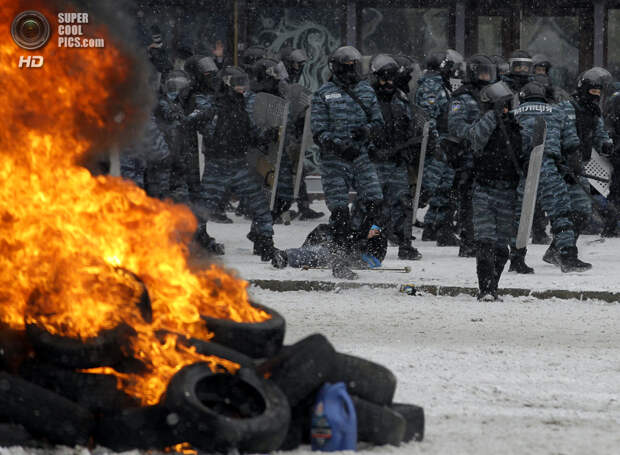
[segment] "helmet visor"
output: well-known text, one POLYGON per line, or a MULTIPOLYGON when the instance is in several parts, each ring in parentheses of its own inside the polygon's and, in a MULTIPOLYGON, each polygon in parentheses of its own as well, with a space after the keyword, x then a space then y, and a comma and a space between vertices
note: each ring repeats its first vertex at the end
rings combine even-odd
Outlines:
POLYGON ((188 79, 183 77, 175 77, 167 80, 165 84, 165 89, 167 93, 177 93, 186 88, 189 87, 190 83, 188 79))
POLYGON ((495 82, 497 77, 496 70, 496 65, 492 64, 482 63, 470 63, 470 69, 472 74, 473 82, 478 81, 491 82, 495 82))
POLYGON ((229 75, 223 77, 223 82, 227 85, 233 88, 237 87, 241 87, 248 91, 250 83, 249 78, 246 74, 241 75, 229 75))
POLYGON ((527 75, 532 74, 533 70, 533 63, 532 59, 526 58, 514 58, 510 60, 510 70, 512 74, 523 75, 527 75))

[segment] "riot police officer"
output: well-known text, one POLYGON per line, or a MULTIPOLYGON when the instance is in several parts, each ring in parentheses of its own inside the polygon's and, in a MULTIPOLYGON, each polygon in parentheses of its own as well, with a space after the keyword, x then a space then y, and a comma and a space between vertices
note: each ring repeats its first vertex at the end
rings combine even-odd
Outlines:
MULTIPOLYGON (((558 166, 562 159, 563 150, 573 151, 578 148, 579 144, 574 122, 570 121, 562 108, 547 103, 547 89, 537 82, 531 82, 522 87, 520 94, 521 105, 513 111, 516 119, 520 126, 522 137, 522 158, 527 164, 533 145, 533 139, 537 133, 535 126, 539 118, 545 119, 547 131, 540 175, 538 194, 542 208, 550 217, 554 246, 559 252, 558 261, 562 272, 585 271, 590 269, 591 265, 578 259, 574 227, 571 214, 571 202, 568 185, 558 166)), ((520 218, 525 179, 525 175, 519 184, 517 206, 514 217, 515 223, 514 233, 516 234, 520 218)), ((524 263, 526 249, 517 250, 513 248, 511 255, 511 262, 517 262, 515 268, 530 268, 524 263)))
POLYGON ((430 195, 429 206, 424 221, 423 240, 436 240, 438 246, 458 246, 459 241, 454 234, 453 221, 454 205, 451 195, 455 172, 443 157, 439 146, 441 139, 448 134, 448 108, 452 89, 451 80, 459 75, 462 68, 463 57, 454 50, 441 51, 431 53, 426 62, 427 70, 419 80, 415 98, 416 104, 426 111, 430 118, 429 145, 429 155, 425 162, 425 166, 422 184, 425 193, 430 195))
MULTIPOLYGON (((587 178, 583 177, 585 164, 590 160, 593 148, 599 153, 609 157, 613 152, 613 144, 605 128, 600 107, 601 92, 611 80, 611 75, 606 69, 595 67, 586 71, 579 76, 577 82, 577 90, 569 99, 559 105, 564 110, 570 122, 574 122, 579 140, 579 147, 568 149, 564 148, 562 157, 565 165, 561 165, 561 171, 567 183, 571 202, 571 214, 576 240, 589 221, 592 215, 592 206, 590 192, 590 185, 587 178)), ((544 255, 543 260, 559 266, 559 261, 557 248, 552 244, 544 255)))
MULTIPOLYGON (((366 212, 371 219, 376 219, 375 225, 381 226, 380 218, 383 196, 377 175, 368 155, 368 150, 372 136, 384 126, 381 110, 374 91, 367 81, 362 80, 361 61, 362 57, 358 50, 351 46, 344 46, 335 50, 329 59, 329 66, 334 76, 314 94, 311 107, 311 124, 314 142, 320 146, 321 160, 321 178, 327 206, 331 213, 330 221, 334 232, 334 240, 342 250, 349 250, 351 246, 351 234, 349 205, 349 190, 352 188, 356 190, 359 201, 367 206, 366 212)), ((343 278, 355 278, 347 264, 334 264, 333 272, 335 276, 343 278)))
POLYGON ((370 70, 373 76, 371 84, 376 93, 386 126, 374 137, 370 153, 371 160, 374 164, 382 188, 384 203, 384 219, 388 225, 383 228, 398 239, 398 258, 408 260, 418 260, 422 257, 418 250, 411 245, 413 202, 409 184, 407 165, 413 161, 414 153, 413 129, 411 125, 411 115, 408 104, 397 96, 394 80, 398 74, 399 66, 393 58, 385 54, 377 54, 370 62, 370 70))
POLYGON ((460 243, 459 256, 466 257, 475 256, 472 204, 473 176, 473 157, 468 138, 469 131, 472 125, 481 116, 480 97, 480 90, 496 80, 496 67, 492 60, 486 55, 478 54, 471 57, 467 62, 465 83, 452 94, 453 98, 449 109, 448 124, 449 135, 446 139, 444 149, 448 150, 448 157, 454 169, 458 170, 456 182, 459 198, 458 211, 459 209, 460 243))
POLYGON ((478 300, 498 300, 498 282, 509 256, 509 246, 512 235, 513 219, 517 196, 516 190, 522 171, 523 164, 520 158, 521 138, 519 126, 509 112, 512 100, 512 92, 504 82, 498 82, 482 89, 479 96, 484 113, 466 133, 472 150, 474 183, 472 198, 477 271, 479 286, 478 300))

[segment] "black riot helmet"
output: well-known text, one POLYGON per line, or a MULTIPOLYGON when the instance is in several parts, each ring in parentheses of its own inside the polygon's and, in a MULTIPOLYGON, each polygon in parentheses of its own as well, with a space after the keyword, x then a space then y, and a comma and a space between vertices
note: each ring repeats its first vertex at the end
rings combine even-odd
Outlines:
POLYGON ((197 88, 209 91, 213 91, 217 89, 217 76, 218 68, 212 57, 201 55, 194 55, 187 60, 184 64, 184 69, 196 82, 197 88))
POLYGON ((277 94, 279 90, 279 86, 280 82, 287 80, 288 76, 284 63, 274 58, 266 57, 255 62, 251 67, 252 83, 252 90, 256 92, 260 92, 262 91, 277 94))
POLYGON ((168 74, 163 87, 166 97, 172 101, 179 99, 185 99, 191 88, 191 78, 184 70, 173 70, 168 74))
POLYGON ((264 57, 268 55, 268 50, 264 46, 258 45, 253 45, 244 50, 241 56, 241 66, 244 68, 250 67, 259 60, 264 57))
POLYGON ((548 75, 550 70, 552 66, 551 62, 547 56, 543 54, 537 54, 532 57, 533 65, 533 74, 541 74, 548 75))
POLYGON ((503 81, 499 81, 486 86, 480 91, 480 102, 492 104, 499 102, 507 102, 511 101, 513 97, 513 93, 509 86, 503 81))
POLYGON ((426 69, 430 71, 440 71, 440 67, 442 63, 446 58, 446 51, 433 51, 426 57, 425 61, 426 69))
POLYGON ((408 94, 411 86, 409 84, 413 77, 416 81, 422 73, 419 63, 411 57, 401 54, 391 56, 396 62, 399 67, 397 75, 394 81, 396 88, 408 94))
POLYGON ((606 69, 599 67, 594 67, 579 75, 577 82, 577 94, 581 97, 585 98, 595 96, 599 101, 603 92, 606 88, 613 80, 612 76, 606 69), (599 94, 595 94, 597 90, 599 94))
POLYGON ((448 49, 445 51, 436 51, 431 53, 426 60, 426 66, 428 71, 436 71, 440 73, 446 83, 449 83, 451 78, 462 79, 464 75, 464 60, 461 54, 452 49, 448 49))
POLYGON ((533 70, 533 61, 531 55, 527 51, 523 50, 517 50, 511 53, 509 60, 510 70, 510 75, 514 77, 523 78, 527 78, 532 74, 533 70))
POLYGON ((524 85, 521 89, 519 93, 519 98, 521 102, 534 101, 547 102, 548 90, 544 85, 539 82, 535 81, 531 81, 524 85))
POLYGON ((295 49, 288 47, 281 49, 280 56, 286 68, 290 82, 297 83, 301 76, 304 67, 309 58, 303 49, 295 49))
POLYGON ((218 72, 218 77, 221 79, 223 87, 225 93, 232 94, 242 94, 249 89, 250 83, 248 75, 242 68, 233 66, 227 66, 218 72))
POLYGON ((396 92, 395 79, 398 74, 399 66, 393 58, 386 54, 377 54, 370 60, 370 70, 373 75, 373 80, 372 85, 378 96, 384 99, 389 98, 396 92))
POLYGON ((510 69, 510 67, 507 61, 502 56, 498 55, 491 55, 490 58, 495 64, 496 65, 497 77, 499 80, 504 75, 509 73, 510 69))
POLYGON ((483 86, 494 82, 497 80, 496 73, 496 66, 488 56, 481 54, 477 54, 469 58, 466 67, 466 81, 475 86, 483 86))
POLYGON ((362 57, 359 51, 354 46, 344 46, 335 50, 330 57, 328 62, 329 68, 336 77, 342 82, 348 85, 355 85, 361 80, 362 76, 361 62, 362 57))

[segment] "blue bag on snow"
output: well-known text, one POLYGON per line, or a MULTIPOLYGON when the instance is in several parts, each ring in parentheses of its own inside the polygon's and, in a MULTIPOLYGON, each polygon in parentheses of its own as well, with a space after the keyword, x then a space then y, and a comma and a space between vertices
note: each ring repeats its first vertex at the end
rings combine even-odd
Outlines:
POLYGON ((325 383, 319 391, 312 413, 311 432, 311 440, 312 450, 330 452, 348 450, 356 451, 357 435, 357 420, 354 406, 343 382, 333 384, 325 383))

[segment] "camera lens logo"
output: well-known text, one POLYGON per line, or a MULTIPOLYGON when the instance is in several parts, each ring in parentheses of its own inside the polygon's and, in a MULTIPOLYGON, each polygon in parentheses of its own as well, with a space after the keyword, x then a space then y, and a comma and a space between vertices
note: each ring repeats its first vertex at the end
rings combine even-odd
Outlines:
POLYGON ((49 40, 51 33, 51 28, 48 20, 44 15, 36 11, 24 11, 15 17, 11 26, 11 34, 17 45, 24 49, 31 50, 42 48, 49 40))

